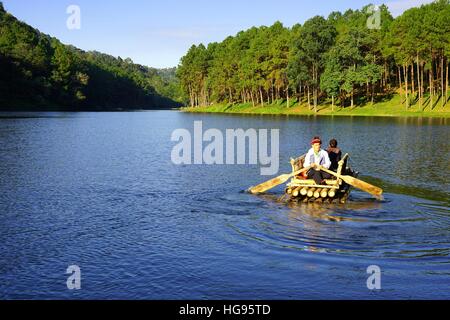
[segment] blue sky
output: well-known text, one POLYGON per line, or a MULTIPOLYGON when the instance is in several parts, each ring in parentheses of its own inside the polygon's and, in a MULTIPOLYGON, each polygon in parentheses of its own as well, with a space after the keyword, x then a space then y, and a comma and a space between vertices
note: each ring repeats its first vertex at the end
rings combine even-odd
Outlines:
MULTIPOLYGON (((330 1, 324 0, 307 1, 299 0, 183 0, 69 0, 1 0, 4 4, 5 9, 21 20, 42 31, 59 39, 64 43, 73 45, 84 50, 95 50, 124 58, 130 57, 134 62, 158 68, 176 66, 192 44, 207 43, 222 40, 228 36, 253 26, 270 25, 279 20, 286 26, 291 26, 296 23, 301 23, 317 14, 326 16, 333 11, 344 11, 349 8, 358 9, 371 2, 378 4, 383 3, 367 0, 330 1), (66 12, 68 5, 78 5, 81 10, 81 30, 69 30, 65 24, 69 16, 66 12)), ((430 2, 432 0, 384 0, 394 15, 399 15, 407 8, 430 2)))

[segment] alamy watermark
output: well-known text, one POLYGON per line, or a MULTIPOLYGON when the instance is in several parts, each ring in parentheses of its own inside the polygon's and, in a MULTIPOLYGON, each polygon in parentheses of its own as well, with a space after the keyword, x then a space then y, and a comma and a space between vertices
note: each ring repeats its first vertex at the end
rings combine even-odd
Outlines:
POLYGON ((368 19, 366 24, 368 29, 375 30, 373 29, 377 30, 381 29, 381 11, 379 6, 374 5, 370 5, 367 9, 366 13, 370 15, 368 19))
POLYGON ((238 164, 261 165, 260 171, 261 175, 274 175, 278 173, 279 167, 279 129, 249 129, 244 131, 244 129, 226 129, 225 133, 218 129, 209 129, 203 132, 203 125, 202 121, 194 121, 193 135, 188 129, 177 129, 172 132, 171 139, 172 142, 179 142, 173 148, 171 154, 172 163, 179 165, 199 165, 203 164, 210 165, 233 165, 238 164), (269 132, 270 134, 270 153, 269 150, 269 132), (207 143, 206 147, 203 143, 207 143))
POLYGON ((81 288, 81 270, 79 266, 75 265, 72 265, 67 268, 66 273, 70 275, 67 279, 66 284, 68 289, 71 290, 80 290, 81 288))
POLYGON ((81 28, 81 10, 79 6, 77 5, 71 5, 67 7, 66 12, 69 16, 66 21, 66 25, 69 30, 80 30, 81 28))
POLYGON ((381 268, 376 265, 372 265, 367 268, 367 272, 370 276, 368 278, 366 283, 369 290, 381 290, 381 268))

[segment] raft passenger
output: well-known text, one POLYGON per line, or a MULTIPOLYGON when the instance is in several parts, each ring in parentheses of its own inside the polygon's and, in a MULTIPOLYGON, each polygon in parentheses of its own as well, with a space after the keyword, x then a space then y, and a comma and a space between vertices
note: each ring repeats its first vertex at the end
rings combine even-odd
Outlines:
POLYGON ((311 142, 311 148, 308 152, 305 158, 304 167, 305 168, 312 166, 312 167, 307 173, 308 178, 313 179, 317 185, 325 185, 325 179, 330 179, 331 175, 327 173, 320 170, 320 167, 325 167, 323 168, 330 169, 331 163, 328 153, 324 150, 321 149, 322 143, 321 139, 318 137, 314 137, 311 142))
POLYGON ((331 139, 329 143, 329 146, 326 151, 328 152, 329 158, 331 162, 331 165, 329 169, 336 172, 338 168, 339 164, 339 160, 340 162, 342 158, 342 151, 337 147, 338 143, 336 139, 331 139))

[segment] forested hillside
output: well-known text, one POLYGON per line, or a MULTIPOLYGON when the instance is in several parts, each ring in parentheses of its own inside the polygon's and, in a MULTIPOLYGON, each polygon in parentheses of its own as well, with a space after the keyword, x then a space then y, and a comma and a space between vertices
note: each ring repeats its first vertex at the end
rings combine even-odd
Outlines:
POLYGON ((211 43, 206 47, 202 44, 192 47, 182 59, 178 72, 183 89, 188 96, 192 107, 219 103, 261 105, 284 103, 289 107, 295 104, 305 104, 317 112, 319 104, 330 104, 345 107, 387 100, 399 93, 402 97, 401 102, 407 110, 412 105, 428 108, 444 107, 449 97, 448 90, 450 47, 450 1, 440 0, 433 3, 405 11, 402 15, 394 19, 385 5, 380 7, 379 24, 369 29, 368 25, 374 14, 369 5, 359 10, 349 10, 344 13, 333 12, 326 18, 319 16, 309 19, 302 25, 298 24, 288 29, 278 22, 270 26, 255 27, 226 38, 222 43, 211 43))
POLYGON ((5 11, 0 1, 0 110, 119 110, 165 108, 179 106, 182 98, 178 83, 174 76, 175 70, 159 70, 136 64, 129 59, 117 58, 97 52, 85 52, 74 47, 65 45, 56 39, 44 34, 20 21, 5 11))

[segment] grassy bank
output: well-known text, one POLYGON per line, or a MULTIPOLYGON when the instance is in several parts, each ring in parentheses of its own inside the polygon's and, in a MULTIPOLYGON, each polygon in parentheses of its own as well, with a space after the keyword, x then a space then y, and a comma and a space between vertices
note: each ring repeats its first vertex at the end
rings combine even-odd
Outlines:
POLYGON ((300 104, 296 101, 291 101, 288 107, 286 101, 279 101, 278 103, 264 106, 253 106, 252 103, 242 104, 219 104, 206 107, 187 107, 180 109, 185 112, 212 113, 256 114, 287 115, 314 115, 337 116, 366 116, 423 117, 450 118, 450 101, 446 106, 442 107, 440 101, 435 104, 433 109, 426 100, 421 109, 417 103, 406 110, 405 105, 401 103, 401 97, 395 94, 392 99, 385 101, 372 104, 371 103, 342 108, 336 105, 333 111, 331 104, 317 106, 318 112, 316 113, 308 108, 307 103, 300 104))

